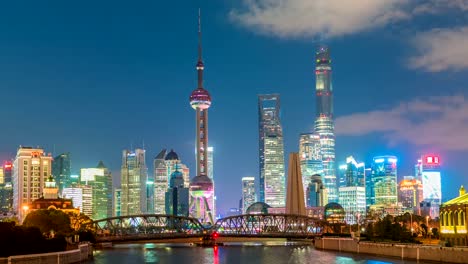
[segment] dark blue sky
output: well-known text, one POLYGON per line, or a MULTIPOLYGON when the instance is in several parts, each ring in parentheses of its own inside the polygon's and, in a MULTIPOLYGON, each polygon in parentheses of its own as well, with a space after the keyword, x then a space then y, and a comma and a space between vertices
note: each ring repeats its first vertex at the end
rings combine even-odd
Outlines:
POLYGON ((309 6, 305 1, 286 1, 282 7, 260 5, 266 0, 258 0, 260 11, 252 11, 257 7, 226 0, 211 0, 169 4, 161 1, 112 1, 54 2, 22 1, 0 4, 0 86, 2 97, 0 108, 2 119, 0 143, 1 159, 13 158, 19 145, 42 146, 55 154, 68 151, 72 153, 73 171, 94 166, 102 159, 117 178, 120 174, 121 150, 146 144, 148 168, 152 174, 152 158, 163 148, 174 149, 194 173, 194 111, 189 107, 188 96, 196 86, 197 8, 201 5, 205 69, 205 86, 211 93, 213 101, 210 111, 210 144, 215 147, 214 168, 219 209, 223 210, 237 206, 241 193, 241 176, 258 176, 258 140, 257 93, 280 93, 286 153, 298 150, 298 134, 312 130, 315 115, 314 76, 314 51, 319 42, 329 44, 332 53, 333 77, 337 123, 337 161, 343 161, 348 154, 368 162, 374 155, 391 154, 399 157, 399 176, 412 174, 417 156, 426 152, 441 153, 443 164, 443 199, 455 196, 460 184, 467 184, 465 160, 468 153, 468 108, 464 98, 467 94, 468 44, 467 15, 463 13, 465 6, 451 6, 437 13, 422 4, 371 6, 365 11, 347 12, 339 23, 319 19, 333 14, 334 2, 328 6, 309 6), (306 11, 295 15, 293 6, 302 2, 306 11), (354 21, 367 15, 371 18, 364 21, 354 21))

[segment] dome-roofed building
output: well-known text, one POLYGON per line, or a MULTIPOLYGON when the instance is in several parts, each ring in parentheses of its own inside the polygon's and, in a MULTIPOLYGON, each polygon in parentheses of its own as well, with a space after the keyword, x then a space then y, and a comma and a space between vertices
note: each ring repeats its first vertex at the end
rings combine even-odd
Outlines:
POLYGON ((171 151, 166 155, 165 159, 166 161, 171 160, 179 160, 179 158, 176 152, 173 152, 175 151, 171 149, 171 151))
POLYGON ((340 204, 332 202, 327 204, 324 209, 325 220, 329 223, 335 224, 336 223, 344 223, 345 215, 345 211, 343 207, 340 204))
POLYGON ((272 207, 271 206, 263 202, 257 202, 252 204, 247 208, 246 213, 247 214, 268 214, 268 209, 272 207))

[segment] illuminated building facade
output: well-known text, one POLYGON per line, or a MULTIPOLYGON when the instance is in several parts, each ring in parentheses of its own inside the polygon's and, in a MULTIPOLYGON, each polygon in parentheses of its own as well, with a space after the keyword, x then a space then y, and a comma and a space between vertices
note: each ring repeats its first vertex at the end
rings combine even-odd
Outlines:
POLYGON ((351 224, 357 224, 360 219, 364 219, 366 215, 366 204, 365 187, 361 186, 346 186, 339 188, 339 203, 345 211, 345 219, 346 223, 351 224))
POLYGON ((358 163, 351 155, 346 160, 346 164, 339 167, 340 175, 340 185, 338 194, 339 198, 339 203, 345 211, 345 221, 349 224, 354 224, 358 223, 359 219, 363 219, 366 213, 366 200, 365 177, 365 164, 362 162, 358 163))
POLYGON ((153 171, 154 179, 154 214, 165 214, 166 210, 165 209, 165 193, 169 185, 166 162, 165 163, 166 149, 163 149, 154 159, 153 163, 154 173, 153 171))
MULTIPOLYGON (((299 146, 299 153, 301 169, 304 188, 305 200, 307 206, 313 206, 308 203, 309 202, 307 189, 311 183, 313 175, 323 175, 323 168, 322 157, 320 147, 320 135, 313 133, 304 133, 300 135, 299 146)), ((323 179, 320 181, 323 182, 323 179)))
POLYGON ((339 168, 340 175, 339 186, 342 187, 356 186, 365 187, 365 164, 362 162, 358 163, 352 156, 348 156, 346 160, 346 164, 340 165, 339 168))
POLYGON ((13 188, 13 209, 19 217, 21 221, 27 212, 24 212, 23 207, 25 205, 30 205, 35 200, 41 198, 46 181, 51 174, 52 160, 52 155, 44 153, 44 150, 39 148, 25 147, 20 146, 13 164, 12 184, 13 188))
POLYGON ((13 165, 11 162, 7 161, 8 162, 4 162, 2 166, 0 166, 0 213, 11 213, 13 208, 13 196, 12 173, 13 165))
POLYGON ((65 199, 71 199, 74 207, 77 208, 82 212, 83 208, 83 188, 76 186, 74 187, 67 187, 63 189, 62 193, 62 197, 65 199))
POLYGON ((316 102, 317 108, 315 126, 315 131, 320 137, 321 152, 323 164, 323 174, 322 176, 324 185, 327 190, 329 202, 338 202, 336 173, 335 162, 335 138, 334 131, 333 108, 333 97, 331 60, 328 47, 321 46, 316 53, 316 68, 315 72, 316 76, 316 102))
POLYGON ((441 204, 442 197, 441 186, 441 164, 440 157, 436 155, 423 155, 416 166, 421 178, 423 187, 423 195, 424 203, 430 205, 429 213, 430 217, 434 219, 439 216, 439 208, 441 204))
POLYGON ((468 246, 468 209, 468 195, 465 189, 462 185, 459 191, 459 196, 441 205, 439 217, 440 221, 440 240, 448 243, 452 246, 468 246))
POLYGON ((147 212, 147 194, 146 190, 147 174, 147 169, 145 161, 145 150, 141 149, 137 149, 134 151, 124 150, 122 154, 121 181, 122 196, 121 197, 121 212, 122 216, 140 214, 147 212))
POLYGON ((278 94, 269 94, 267 95, 259 95, 258 99, 259 113, 259 162, 260 166, 259 189, 259 201, 266 203, 273 207, 284 207, 286 196, 286 183, 284 161, 284 149, 282 127, 280 121, 280 98, 278 94))
POLYGON ((213 197, 211 201, 213 203, 209 206, 212 208, 212 214, 215 215, 216 215, 216 194, 214 176, 213 166, 214 152, 214 148, 210 146, 209 148, 208 146, 208 176, 213 182, 213 197))
POLYGON ((95 220, 107 218, 112 216, 112 177, 108 169, 104 165, 101 160, 96 168, 85 168, 81 169, 81 180, 82 184, 86 185, 91 187, 92 191, 92 213, 91 218, 95 220))
POLYGON ((153 165, 154 170, 153 172, 154 178, 153 199, 154 209, 154 213, 159 214, 166 214, 166 197, 165 193, 169 187, 169 184, 172 173, 176 171, 176 167, 178 172, 182 173, 184 182, 184 187, 188 189, 190 181, 189 175, 190 171, 186 165, 182 163, 177 153, 173 150, 167 152, 165 148, 154 158, 153 165))
POLYGON ((189 214, 189 188, 184 187, 184 182, 183 175, 178 169, 176 165, 176 170, 171 174, 169 186, 165 193, 165 203, 166 201, 165 210, 167 215, 188 216, 189 214))
POLYGON ((114 207, 113 205, 114 216, 121 216, 121 189, 114 189, 114 207))
POLYGON ((45 185, 43 189, 44 193, 43 197, 40 198, 33 201, 29 207, 29 212, 41 209, 49 209, 60 210, 66 213, 70 213, 79 214, 79 209, 75 208, 71 199, 58 198, 58 189, 55 179, 51 176, 45 181, 45 185))
POLYGON ((242 213, 245 213, 248 207, 254 203, 256 202, 255 182, 255 178, 253 177, 243 177, 242 180, 242 213))
POLYGON ((321 175, 317 174, 311 176, 311 179, 307 187, 306 191, 306 195, 307 201, 306 200, 307 207, 321 207, 325 206, 327 199, 327 193, 325 187, 324 187, 321 175))
POLYGON ((378 207, 386 207, 396 205, 398 201, 397 182, 397 158, 394 156, 379 156, 373 158, 372 167, 371 165, 372 173, 372 178, 373 190, 375 198, 375 205, 378 207))
POLYGON ((196 69, 198 74, 198 86, 192 93, 189 98, 191 107, 196 111, 196 167, 197 175, 190 181, 190 195, 192 198, 190 206, 190 216, 198 219, 203 223, 214 223, 213 215, 212 208, 214 196, 214 183, 208 176, 208 110, 211 104, 211 97, 208 91, 203 88, 203 80, 204 64, 202 58, 201 31, 201 17, 199 13, 198 34, 198 61, 196 65, 196 69))
POLYGON ((52 164, 52 173, 56 181, 56 183, 59 189, 59 193, 63 193, 62 192, 65 187, 71 187, 72 184, 71 179, 71 159, 70 154, 68 151, 67 153, 63 153, 55 157, 52 164))
POLYGON ((404 211, 409 211, 415 213, 420 214, 418 209, 420 203, 423 199, 423 187, 422 183, 413 176, 404 176, 404 179, 400 181, 399 186, 399 191, 398 193, 399 197, 398 201, 402 204, 404 211))

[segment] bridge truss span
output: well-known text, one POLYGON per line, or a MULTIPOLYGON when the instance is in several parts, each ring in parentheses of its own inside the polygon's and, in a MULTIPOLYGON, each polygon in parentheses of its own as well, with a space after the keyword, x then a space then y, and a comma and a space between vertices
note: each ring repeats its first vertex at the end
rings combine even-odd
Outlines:
POLYGON ((179 238, 198 237, 202 236, 206 231, 202 225, 197 219, 188 217, 168 215, 144 214, 140 215, 135 215, 114 217, 98 220, 91 223, 92 227, 91 228, 95 231, 98 242, 113 241, 143 240, 154 239, 179 238))
POLYGON ((322 234, 325 226, 322 220, 301 215, 275 214, 249 214, 245 215, 240 215, 219 219, 213 227, 213 232, 217 232, 220 236, 269 237, 296 238, 304 238, 317 236, 322 234))

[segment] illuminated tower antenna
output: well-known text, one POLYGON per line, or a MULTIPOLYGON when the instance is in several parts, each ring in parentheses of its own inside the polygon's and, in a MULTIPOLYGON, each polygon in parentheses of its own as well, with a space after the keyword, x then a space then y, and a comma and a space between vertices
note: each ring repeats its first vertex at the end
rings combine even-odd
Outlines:
POLYGON ((198 219, 203 223, 213 223, 213 219, 210 204, 213 204, 213 193, 214 188, 212 180, 207 176, 208 162, 208 109, 211 104, 211 98, 209 92, 203 88, 203 75, 204 65, 202 60, 201 21, 201 12, 199 8, 198 21, 198 60, 196 65, 196 69, 198 74, 198 86, 192 93, 190 97, 190 105, 196 112, 196 166, 197 176, 192 179, 190 185, 190 194, 193 198, 190 208, 190 215, 198 219))

